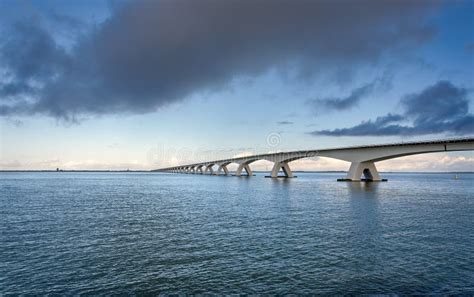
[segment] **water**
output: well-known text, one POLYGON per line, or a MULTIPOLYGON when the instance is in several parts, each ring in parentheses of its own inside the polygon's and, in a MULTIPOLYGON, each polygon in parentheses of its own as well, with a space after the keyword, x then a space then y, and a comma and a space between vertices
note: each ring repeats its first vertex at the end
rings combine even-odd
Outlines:
POLYGON ((462 174, 455 181, 452 174, 383 174, 390 182, 363 184, 334 181, 342 174, 317 174, 299 173, 299 178, 288 180, 271 180, 260 175, 252 178, 220 177, 149 173, 0 173, 0 294, 42 294, 215 293, 298 293, 339 294, 343 293, 450 294, 474 294, 474 175, 462 174))

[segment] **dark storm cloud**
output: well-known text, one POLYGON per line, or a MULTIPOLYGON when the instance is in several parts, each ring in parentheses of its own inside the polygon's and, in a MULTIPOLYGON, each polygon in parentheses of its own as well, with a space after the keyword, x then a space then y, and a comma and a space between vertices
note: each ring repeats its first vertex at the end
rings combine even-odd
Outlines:
POLYGON ((458 87, 447 81, 440 81, 418 93, 407 95, 400 101, 404 111, 403 115, 397 115, 389 114, 375 119, 375 121, 365 121, 355 126, 348 128, 329 130, 323 130, 311 132, 314 135, 339 136, 380 136, 403 135, 420 135, 446 133, 462 135, 474 134, 474 115, 469 112, 469 101, 467 97, 468 93, 466 89, 458 87), (404 121, 411 121, 411 125, 402 125, 404 121))
MULTIPOLYGON (((51 36, 38 24, 18 24, 1 47, 1 67, 8 75, 0 84, 3 94, 23 100, 26 94, 30 96, 27 101, 18 101, 2 107, 3 114, 40 113, 70 120, 80 114, 133 113, 151 112, 195 93, 225 88, 230 81, 237 77, 255 77, 275 68, 299 73, 301 77, 347 73, 361 65, 374 65, 386 55, 395 55, 406 51, 430 39, 434 32, 434 28, 425 26, 423 21, 433 10, 434 2, 404 1, 289 1, 285 0, 265 1, 236 0, 222 1, 208 0, 194 1, 190 0, 158 1, 131 1, 118 6, 111 17, 87 36, 81 38, 73 50, 67 52, 56 44, 51 36), (28 87, 21 85, 27 81, 28 87)), ((345 105, 344 101, 334 104, 345 105)))
MULTIPOLYGON (((0 67, 6 69, 6 79, 0 82, 0 101, 4 100, 8 97, 34 93, 37 88, 34 84, 44 84, 52 80, 54 76, 62 74, 62 71, 66 66, 68 58, 64 50, 58 46, 48 32, 43 29, 38 22, 33 21, 31 24, 21 23, 14 24, 13 32, 7 40, 0 44, 0 67)), ((23 104, 21 101, 16 104, 23 104)))
POLYGON ((14 33, 2 44, 0 52, 2 59, 2 66, 8 69, 8 73, 18 80, 21 81, 32 79, 44 80, 59 72, 67 59, 66 54, 63 49, 58 46, 48 32, 41 27, 39 23, 34 22, 30 24, 24 23, 16 23, 14 26, 14 33))
POLYGON ((15 82, 7 83, 5 84, 0 86, 0 101, 5 100, 12 96, 16 96, 22 94, 28 94, 33 92, 35 90, 29 84, 24 82, 18 81, 13 81, 15 82))

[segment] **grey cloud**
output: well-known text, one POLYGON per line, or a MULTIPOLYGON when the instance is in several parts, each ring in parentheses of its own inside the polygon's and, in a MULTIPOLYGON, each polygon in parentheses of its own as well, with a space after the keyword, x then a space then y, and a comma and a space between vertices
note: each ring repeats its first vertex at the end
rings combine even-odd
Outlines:
POLYGON ((333 97, 314 99, 307 102, 309 106, 311 106, 315 113, 318 114, 322 111, 327 112, 347 110, 352 108, 358 105, 363 98, 374 93, 382 91, 386 91, 391 88, 392 75, 387 72, 385 72, 381 77, 376 79, 370 83, 364 85, 353 89, 349 95, 344 97, 333 97))
POLYGON ((28 83, 17 81, 12 81, 14 82, 6 83, 0 86, 0 101, 6 101, 10 97, 19 95, 24 94, 30 94, 34 92, 35 88, 31 87, 28 83))
POLYGON ((25 23, 16 23, 14 26, 14 33, 6 41, 1 44, 0 53, 2 60, 2 67, 8 68, 8 73, 17 81, 21 81, 33 79, 42 81, 56 74, 60 74, 60 72, 65 66, 67 59, 65 51, 57 45, 49 33, 41 27, 40 23, 33 21, 29 24, 25 23))
POLYGON ((40 90, 41 86, 50 82, 53 76, 58 75, 62 75, 62 71, 65 69, 69 59, 64 50, 58 46, 48 32, 41 27, 35 20, 31 24, 21 23, 14 24, 14 34, 11 34, 5 41, 0 44, 0 67, 6 69, 6 79, 0 82, 0 102, 10 97, 16 97, 16 106, 0 106, 0 110, 10 110, 14 111, 27 110, 32 107, 24 104, 22 95, 36 95, 40 90))
POLYGON ((284 120, 286 121, 278 121, 277 124, 282 125, 292 125, 293 123, 294 122, 290 121, 284 120))
POLYGON ((338 136, 366 136, 371 135, 376 136, 395 135, 400 134, 401 127, 397 124, 392 124, 403 120, 403 116, 399 115, 387 114, 386 116, 378 117, 374 121, 370 120, 369 121, 365 121, 353 127, 349 128, 343 128, 331 130, 323 130, 311 132, 309 133, 313 135, 338 136))
POLYGON ((60 13, 52 9, 49 13, 49 19, 56 25, 64 29, 67 29, 75 31, 79 31, 83 30, 86 26, 86 23, 75 17, 73 17, 69 15, 60 13))
POLYGON ((458 87, 447 81, 440 81, 435 84, 426 88, 420 92, 404 96, 400 102, 404 110, 403 115, 397 115, 389 114, 385 116, 379 117, 374 121, 365 121, 353 127, 330 130, 322 130, 310 132, 313 135, 338 136, 381 136, 404 135, 421 135, 447 133, 461 135, 468 135, 474 133, 474 115, 469 112, 469 105, 468 92, 465 88, 458 87), (412 126, 402 125, 402 121, 412 121, 412 126))
POLYGON ((86 36, 81 38, 71 51, 66 51, 55 43, 52 37, 38 24, 17 24, 11 38, 1 45, 2 67, 8 74, 8 79, 0 83, 3 94, 23 99, 25 95, 31 99, 0 107, 3 114, 30 114, 39 113, 70 120, 80 115, 118 113, 147 113, 184 99, 193 93, 223 89, 234 77, 255 77, 275 68, 299 72, 303 76, 339 74, 340 70, 347 73, 361 65, 373 65, 385 55, 397 55, 430 39, 435 32, 434 28, 425 26, 422 21, 438 6, 436 2, 398 1, 289 1, 285 0, 265 1, 236 0, 222 1, 207 0, 197 1, 188 0, 158 1, 131 1, 117 7, 110 18, 86 36), (20 82, 27 82, 29 87, 19 88, 15 92, 7 91, 20 82), (17 46, 24 43, 24 49, 17 46))
POLYGON ((351 94, 345 97, 339 97, 341 98, 333 97, 329 98, 319 99, 312 100, 308 102, 316 112, 323 110, 326 111, 337 111, 346 110, 351 108, 357 105, 364 96, 366 96, 372 92, 374 85, 371 83, 352 90, 351 94))
POLYGON ((406 95, 401 101, 402 106, 404 107, 406 116, 413 118, 416 124, 431 123, 437 121, 444 121, 465 116, 469 111, 469 101, 467 97, 468 92, 465 88, 457 87, 448 81, 440 81, 418 93, 406 95))

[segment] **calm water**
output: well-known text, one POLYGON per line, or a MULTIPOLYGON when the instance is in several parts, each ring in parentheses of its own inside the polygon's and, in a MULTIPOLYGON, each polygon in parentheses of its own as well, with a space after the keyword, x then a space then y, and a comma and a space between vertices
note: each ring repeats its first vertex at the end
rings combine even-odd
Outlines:
POLYGON ((321 294, 356 293, 387 293, 474 294, 474 175, 465 174, 455 181, 452 174, 384 174, 390 182, 366 184, 335 182, 342 174, 298 174, 299 178, 288 180, 271 180, 260 175, 252 178, 220 177, 149 173, 0 173, 0 295, 26 293, 32 294, 191 293, 317 293, 321 294))

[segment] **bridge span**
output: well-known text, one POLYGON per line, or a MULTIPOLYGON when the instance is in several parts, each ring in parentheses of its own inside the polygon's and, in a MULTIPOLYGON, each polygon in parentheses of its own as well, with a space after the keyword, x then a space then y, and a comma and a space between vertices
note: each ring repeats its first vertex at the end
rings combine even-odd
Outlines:
POLYGON ((238 166, 234 176, 252 176, 253 174, 249 164, 259 160, 266 160, 274 163, 270 176, 271 178, 284 177, 294 177, 289 165, 290 162, 303 158, 318 157, 327 157, 352 162, 345 178, 339 180, 344 181, 382 181, 380 175, 375 166, 376 162, 400 157, 426 153, 460 151, 474 150, 474 138, 459 138, 452 139, 412 142, 357 146, 327 149, 294 151, 263 154, 196 163, 153 170, 151 171, 194 174, 229 175, 228 165, 235 162, 238 166), (244 170, 247 175, 242 175, 244 170), (278 175, 281 171, 284 175, 278 175), (213 167, 217 167, 216 171, 213 167))

